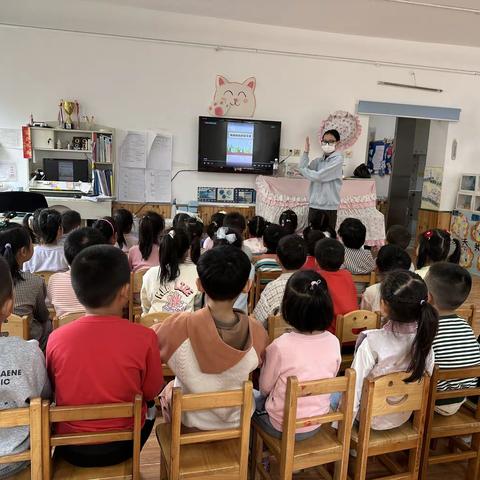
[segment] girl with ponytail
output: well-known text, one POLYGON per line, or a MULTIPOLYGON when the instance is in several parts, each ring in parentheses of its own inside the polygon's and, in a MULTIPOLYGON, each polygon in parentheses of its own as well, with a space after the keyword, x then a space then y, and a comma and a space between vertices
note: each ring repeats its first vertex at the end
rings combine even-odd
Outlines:
POLYGON ((51 272, 66 271, 68 268, 68 264, 65 258, 63 245, 59 241, 63 235, 62 220, 61 214, 57 210, 51 209, 42 209, 39 213, 35 212, 33 216, 33 231, 40 239, 40 244, 35 246, 32 258, 27 262, 23 266, 24 271, 33 272, 51 272))
POLYGON ((113 215, 114 220, 117 233, 117 243, 118 247, 128 254, 130 248, 138 243, 138 239, 132 232, 134 220, 133 215, 129 210, 121 208, 115 211, 113 215))
MULTIPOLYGON (((425 373, 432 374, 434 363, 432 345, 438 329, 438 313, 428 300, 428 289, 422 278, 413 272, 400 270, 389 273, 381 284, 381 311, 387 322, 382 329, 363 331, 358 338, 355 355, 352 366, 356 371, 356 390, 354 408, 355 417, 359 409, 363 383, 367 376, 376 377, 391 373, 405 371, 410 374, 405 382, 418 382, 425 373)), ((372 429, 384 430, 398 427, 407 421, 410 416, 409 411, 404 413, 375 417, 372 421, 372 429)))
POLYGON ((160 237, 165 227, 165 223, 163 217, 154 211, 149 211, 140 219, 139 226, 139 244, 131 247, 128 253, 128 258, 131 270, 134 272, 138 270, 144 269, 159 265, 159 247, 160 237))
POLYGON ((104 217, 99 219, 94 222, 92 226, 95 229, 100 231, 104 238, 106 244, 115 245, 117 242, 117 231, 115 222, 113 218, 109 216, 104 217))
POLYGON ((440 229, 431 229, 420 235, 417 251, 417 268, 416 273, 424 279, 431 265, 439 262, 446 261, 452 263, 459 264, 461 253, 461 245, 459 240, 451 236, 450 232, 440 229))
POLYGON ((267 225, 267 223, 263 217, 259 216, 254 216, 249 220, 247 225, 250 237, 244 243, 252 252, 253 255, 261 255, 267 252, 267 248, 264 246, 263 239, 263 235, 267 225))
POLYGON ((195 264, 186 262, 192 241, 184 228, 173 228, 160 239, 160 265, 151 268, 144 274, 141 295, 142 313, 163 312, 175 313, 194 310, 198 289, 196 283, 198 276, 195 264))
POLYGON ((14 289, 14 313, 20 316, 30 316, 30 338, 37 340, 44 351, 48 336, 52 328, 48 310, 45 303, 46 287, 42 277, 22 270, 23 264, 31 259, 34 251, 30 234, 27 229, 20 225, 12 223, 4 225, 0 228, 0 253, 8 264, 13 281, 14 289))
MULTIPOLYGON (((256 398, 256 411, 265 409, 267 414, 254 413, 253 419, 264 431, 277 438, 281 438, 282 431, 287 378, 293 375, 298 377, 300 381, 334 378, 337 374, 341 363, 341 357, 339 341, 333 334, 327 331, 333 320, 333 306, 325 278, 312 270, 295 272, 288 280, 282 304, 282 315, 286 322, 292 326, 293 331, 282 335, 273 341, 266 349, 266 357, 261 371, 259 383, 261 396, 256 398)), ((326 414, 330 409, 330 395, 299 398, 297 414, 299 418, 326 414)), ((320 427, 316 426, 306 426, 296 430, 296 440, 302 440, 315 434, 320 427)))
POLYGON ((213 248, 213 243, 215 238, 215 234, 219 228, 223 226, 223 222, 226 214, 226 212, 221 211, 215 213, 211 216, 211 220, 209 224, 206 229, 207 237, 204 241, 202 247, 205 251, 213 248))

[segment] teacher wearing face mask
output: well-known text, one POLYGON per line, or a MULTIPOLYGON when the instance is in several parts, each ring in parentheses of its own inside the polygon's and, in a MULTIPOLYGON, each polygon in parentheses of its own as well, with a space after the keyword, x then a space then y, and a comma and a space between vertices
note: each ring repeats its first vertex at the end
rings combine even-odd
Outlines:
POLYGON ((309 137, 306 138, 305 148, 299 164, 299 171, 306 179, 310 180, 309 201, 309 224, 313 216, 320 212, 325 213, 328 217, 331 228, 336 229, 337 211, 340 204, 340 192, 342 184, 342 172, 344 159, 342 153, 335 151, 340 140, 340 136, 337 130, 328 130, 323 134, 321 145, 323 156, 314 159, 310 161, 309 156, 310 144, 309 137))

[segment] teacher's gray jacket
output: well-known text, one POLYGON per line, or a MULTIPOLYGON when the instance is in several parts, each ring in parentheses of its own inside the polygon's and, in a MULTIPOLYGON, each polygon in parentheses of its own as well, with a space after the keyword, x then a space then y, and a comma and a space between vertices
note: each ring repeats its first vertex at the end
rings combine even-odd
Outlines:
POLYGON ((309 159, 308 154, 304 152, 300 160, 299 167, 300 173, 307 179, 311 181, 310 190, 309 207, 324 210, 337 210, 340 204, 340 192, 342 183, 343 157, 342 153, 336 151, 327 157, 320 157, 313 160, 309 163, 309 159))

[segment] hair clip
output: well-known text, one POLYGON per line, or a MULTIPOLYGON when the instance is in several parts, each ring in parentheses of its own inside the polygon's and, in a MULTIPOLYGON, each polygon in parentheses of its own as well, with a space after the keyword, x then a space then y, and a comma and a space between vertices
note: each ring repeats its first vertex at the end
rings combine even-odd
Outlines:
POLYGON ((227 229, 225 227, 221 227, 217 230, 216 235, 217 239, 223 240, 221 239, 223 239, 227 241, 230 245, 234 243, 237 239, 235 233, 226 234, 227 229))
POLYGON ((423 306, 428 302, 424 299, 422 299, 420 302, 420 306, 423 306))
POLYGON ((175 232, 172 228, 168 233, 168 234, 173 240, 175 237, 175 232))
POLYGON ((431 230, 427 230, 429 231, 424 232, 423 237, 428 240, 430 240, 431 239, 433 235, 433 231, 431 230))
POLYGON ((310 290, 312 290, 313 291, 315 287, 321 286, 322 285, 322 281, 320 280, 316 280, 318 281, 312 281, 310 284, 310 290))

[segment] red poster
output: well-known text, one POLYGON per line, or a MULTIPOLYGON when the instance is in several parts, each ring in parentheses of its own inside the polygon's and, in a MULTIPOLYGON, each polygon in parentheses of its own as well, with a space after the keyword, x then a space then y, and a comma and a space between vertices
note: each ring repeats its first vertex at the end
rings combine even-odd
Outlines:
POLYGON ((32 158, 32 149, 31 136, 31 132, 30 127, 26 126, 22 126, 23 147, 23 154, 24 158, 28 158, 28 159, 32 158))

